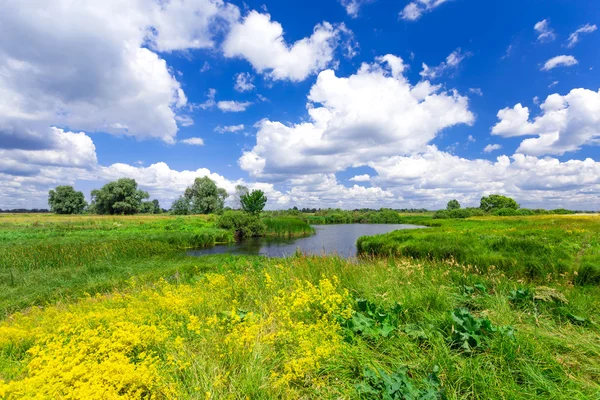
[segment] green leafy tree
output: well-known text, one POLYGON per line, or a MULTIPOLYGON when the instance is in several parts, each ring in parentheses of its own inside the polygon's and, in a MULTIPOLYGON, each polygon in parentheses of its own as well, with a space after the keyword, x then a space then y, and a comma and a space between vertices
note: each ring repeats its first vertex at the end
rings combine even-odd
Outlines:
POLYGON ((100 214, 119 214, 130 215, 140 212, 142 208, 142 200, 149 198, 149 193, 138 189, 137 183, 134 179, 122 178, 108 183, 101 188, 92 191, 92 208, 95 213, 100 214))
POLYGON ((186 215, 190 214, 190 201, 186 198, 184 196, 180 196, 179 198, 172 203, 171 210, 171 214, 176 215, 186 215))
POLYGON ((87 205, 84 195, 81 191, 75 191, 72 186, 58 186, 53 190, 49 190, 48 203, 52 212, 59 214, 81 214, 87 205))
POLYGON ((152 201, 154 208, 153 214, 160 214, 162 211, 159 201, 157 199, 153 199, 152 201))
POLYGON ((155 199, 151 201, 146 201, 142 202, 140 210, 141 213, 148 214, 156 214, 160 213, 160 206, 159 201, 155 199))
POLYGON ((483 211, 490 212, 494 210, 506 208, 509 209, 518 209, 519 207, 518 203, 514 199, 500 195, 494 194, 489 196, 481 198, 480 207, 483 211))
POLYGON ((253 190, 252 192, 242 195, 240 199, 241 204, 243 210, 253 215, 259 215, 264 208, 267 202, 267 198, 262 190, 253 190))
POLYGON ((461 207, 460 203, 455 199, 453 199, 447 203, 447 210, 453 210, 460 209, 461 207))
POLYGON ((196 178, 193 185, 187 188, 183 196, 190 202, 190 214, 204 214, 219 213, 223 210, 224 202, 228 195, 224 188, 218 188, 215 182, 208 177, 204 177, 200 178, 196 178))

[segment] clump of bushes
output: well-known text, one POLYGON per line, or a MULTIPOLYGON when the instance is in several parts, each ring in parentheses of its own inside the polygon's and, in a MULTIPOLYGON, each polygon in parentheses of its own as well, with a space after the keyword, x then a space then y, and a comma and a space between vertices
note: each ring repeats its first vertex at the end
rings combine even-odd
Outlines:
MULTIPOLYGON (((435 219, 463 219, 471 217, 475 215, 474 211, 470 209, 454 209, 450 210, 441 210, 436 212, 433 217, 435 219)), ((481 213, 476 213, 479 215, 483 215, 482 211, 481 213)), ((477 210, 480 211, 482 210, 477 210)))
POLYGON ((220 228, 233 231, 237 239, 263 236, 266 231, 266 226, 264 223, 258 216, 239 211, 226 211, 217 219, 217 226, 220 228))

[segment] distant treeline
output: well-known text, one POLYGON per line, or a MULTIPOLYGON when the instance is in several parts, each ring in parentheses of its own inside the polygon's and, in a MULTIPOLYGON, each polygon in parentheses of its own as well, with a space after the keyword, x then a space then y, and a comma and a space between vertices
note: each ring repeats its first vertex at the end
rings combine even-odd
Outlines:
MULTIPOLYGON (((333 211, 356 212, 374 212, 379 211, 382 209, 360 208, 361 209, 346 210, 326 208, 301 208, 295 207, 285 210, 281 210, 281 212, 289 214, 294 212, 316 214, 322 213, 327 214, 333 211)), ((425 213, 430 211, 424 208, 403 208, 401 209, 391 209, 391 210, 402 213, 425 213)))
POLYGON ((21 208, 17 209, 5 209, 7 210, 0 209, 0 213, 50 213, 50 210, 46 209, 35 209, 37 208, 31 209, 24 209, 21 208))

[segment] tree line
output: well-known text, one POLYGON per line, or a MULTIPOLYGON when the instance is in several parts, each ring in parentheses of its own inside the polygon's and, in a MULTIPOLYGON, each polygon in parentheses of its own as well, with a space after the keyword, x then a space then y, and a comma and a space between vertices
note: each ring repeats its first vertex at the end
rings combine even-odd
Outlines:
MULTIPOLYGON (((130 178, 122 178, 105 184, 102 188, 92 190, 90 204, 86 202, 83 192, 77 191, 71 186, 59 186, 49 191, 48 200, 50 211, 59 214, 80 214, 85 212, 93 214, 106 215, 131 215, 140 213, 149 214, 159 214, 168 211, 161 208, 158 199, 149 200, 149 193, 138 188, 137 182, 130 178)), ((205 214, 220 214, 223 210, 228 194, 225 189, 219 188, 215 182, 208 177, 197 178, 172 205, 170 212, 176 215, 205 214)), ((237 185, 234 204, 250 214, 257 215, 263 210, 268 199, 263 192, 259 190, 250 191, 246 186, 237 185)))

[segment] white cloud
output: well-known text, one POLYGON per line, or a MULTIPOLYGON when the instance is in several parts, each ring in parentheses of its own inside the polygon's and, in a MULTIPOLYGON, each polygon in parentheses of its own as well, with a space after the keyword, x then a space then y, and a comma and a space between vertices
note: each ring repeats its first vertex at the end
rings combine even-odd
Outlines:
POLYGON ((556 37, 554 30, 550 28, 549 21, 545 19, 540 21, 535 24, 534 29, 537 33, 539 42, 546 42, 553 41, 556 37))
POLYGON ((222 25, 238 18, 237 8, 216 0, 175 0, 168 2, 133 0, 125 3, 115 0, 73 3, 68 0, 55 0, 49 8, 45 2, 24 2, 17 0, 5 0, 0 15, 0 107, 1 143, 9 140, 15 145, 15 137, 28 137, 29 145, 42 145, 44 132, 50 126, 68 126, 78 130, 104 132, 141 138, 157 138, 173 144, 178 129, 176 117, 179 109, 186 105, 187 99, 179 83, 169 70, 165 61, 151 50, 168 51, 213 47, 213 35, 218 33, 222 25))
POLYGON ((360 7, 364 4, 370 3, 376 0, 340 0, 340 2, 345 9, 348 14, 349 15, 354 18, 358 17, 360 7))
POLYGON ((370 181, 371 177, 367 174, 362 174, 364 175, 358 175, 351 178, 348 180, 355 182, 366 182, 370 181))
POLYGON ((180 142, 188 145, 197 146, 204 146, 204 141, 202 138, 196 137, 191 137, 193 138, 189 138, 182 140, 180 140, 180 142))
POLYGON ((596 31, 597 30, 597 26, 596 25, 586 24, 578 29, 573 33, 569 36, 568 42, 566 46, 570 48, 574 47, 579 41, 579 35, 582 34, 591 33, 596 31))
POLYGON ((447 57, 445 61, 435 67, 430 67, 424 63, 422 65, 422 70, 419 74, 425 79, 434 79, 438 78, 444 74, 448 70, 453 70, 457 69, 460 64, 463 60, 472 54, 468 52, 463 54, 462 49, 458 48, 449 55, 447 57))
POLYGON ((193 119, 190 117, 186 115, 179 115, 175 117, 175 119, 179 124, 180 125, 186 127, 192 126, 194 123, 193 119))
POLYGON ((207 95, 207 99, 204 103, 198 104, 194 104, 190 105, 191 110, 192 109, 196 108, 200 108, 204 110, 210 109, 216 106, 216 102, 215 99, 217 91, 213 88, 210 88, 207 95))
POLYGON ((148 1, 130 0, 131 3, 140 3, 145 7, 141 11, 144 17, 148 18, 147 27, 147 39, 153 49, 162 52, 169 52, 179 50, 210 48, 214 47, 213 37, 226 26, 238 20, 240 15, 237 7, 220 0, 182 0, 160 1, 148 1))
POLYGON ((239 124, 241 125, 222 126, 224 127, 219 126, 215 128, 215 132, 221 133, 225 133, 228 132, 233 133, 241 131, 245 128, 244 124, 239 124))
POLYGON ((499 150, 503 147, 499 144, 489 144, 483 149, 484 153, 490 153, 497 150, 499 150))
POLYGON ((492 129, 492 134, 507 137, 533 135, 538 137, 523 140, 517 152, 537 156, 547 154, 562 154, 579 150, 583 145, 600 145, 600 93, 585 89, 574 89, 564 97, 558 94, 549 95, 541 107, 542 113, 530 122, 530 113, 528 108, 518 104, 513 108, 506 108, 498 112, 499 121, 492 129))
POLYGON ((445 199, 456 198, 463 204, 477 206, 482 196, 494 193, 504 194, 513 197, 524 206, 549 208, 564 207, 575 209, 598 209, 597 197, 600 192, 600 163, 589 158, 585 160, 571 160, 563 162, 553 158, 540 159, 535 157, 518 154, 511 156, 499 156, 495 162, 481 159, 469 160, 440 151, 434 146, 429 146, 425 152, 408 156, 391 157, 385 160, 371 164, 378 174, 371 182, 392 191, 395 195, 405 199, 402 203, 403 207, 442 207, 445 199))
POLYGON ((470 88, 469 90, 470 92, 479 96, 483 96, 483 93, 481 89, 479 88, 470 88))
POLYGON ((548 60, 542 68, 542 71, 548 71, 558 67, 567 67, 572 66, 578 64, 578 62, 573 56, 561 55, 552 58, 548 60))
POLYGON ((436 8, 444 3, 449 0, 416 0, 405 6, 405 7, 400 13, 400 17, 405 20, 414 21, 419 19, 424 13, 432 11, 436 8))
POLYGON ((49 143, 48 148, 30 150, 14 149, 0 149, 0 173, 4 173, 18 175, 29 175, 33 173, 37 173, 45 166, 52 166, 85 168, 95 165, 97 162, 95 147, 92 140, 83 132, 77 133, 65 131, 58 128, 52 127, 47 129, 46 133, 46 139, 49 143))
POLYGON ((226 57, 239 57, 248 60, 257 72, 262 73, 275 80, 282 80, 301 81, 313 74, 327 67, 332 62, 335 49, 338 45, 342 36, 349 32, 346 28, 340 29, 326 22, 316 25, 311 36, 297 41, 290 46, 283 37, 283 28, 277 21, 271 21, 270 15, 251 11, 242 21, 233 25, 223 44, 223 52, 226 57))
POLYGON ((350 166, 363 165, 375 159, 400 153, 407 154, 421 150, 444 129, 459 124, 472 124, 475 118, 468 108, 468 98, 459 95, 456 91, 442 92, 439 87, 424 80, 413 87, 401 73, 401 59, 393 56, 378 58, 374 64, 363 64, 356 74, 346 78, 338 77, 332 69, 320 73, 309 94, 307 107, 310 121, 292 125, 286 125, 278 121, 263 120, 258 124, 257 143, 253 149, 244 153, 239 162, 240 166, 254 176, 268 176, 272 177, 333 172, 343 170, 350 166))
POLYGON ((226 112, 242 112, 246 110, 246 108, 253 104, 250 102, 227 101, 226 101, 218 101, 217 106, 221 111, 226 112))
POLYGON ((238 73, 235 78, 235 85, 234 87, 236 91, 240 92, 244 92, 253 90, 255 87, 253 83, 252 83, 254 78, 248 73, 241 72, 243 73, 238 73))
POLYGON ((560 82, 558 81, 553 81, 552 83, 548 85, 548 88, 551 88, 555 86, 560 82))

